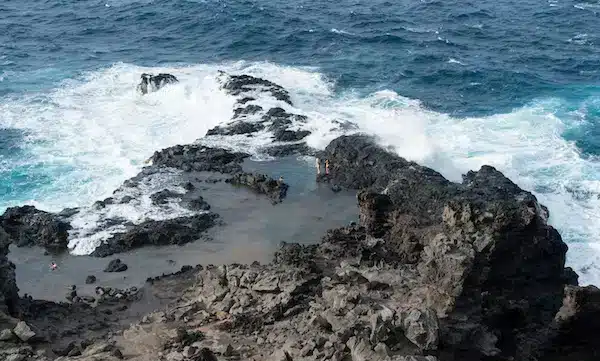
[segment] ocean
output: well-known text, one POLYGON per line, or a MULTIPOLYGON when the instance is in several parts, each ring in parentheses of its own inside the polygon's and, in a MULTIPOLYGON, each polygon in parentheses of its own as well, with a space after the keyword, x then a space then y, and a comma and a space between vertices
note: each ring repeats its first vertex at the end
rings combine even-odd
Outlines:
MULTIPOLYGON (((551 221, 569 245, 568 262, 580 275, 581 284, 600 284, 600 0, 497 1, 329 1, 133 0, 5 0, 0 3, 0 212, 11 206, 29 204, 54 212, 66 207, 87 206, 110 195, 126 179, 135 175, 154 151, 175 144, 190 143, 204 136, 207 130, 230 119, 234 99, 222 92, 216 79, 218 70, 263 77, 284 86, 292 95, 295 113, 308 116, 309 145, 321 149, 339 134, 363 131, 374 134, 404 157, 436 169, 451 180, 461 181, 461 174, 487 163, 497 168, 523 188, 532 191, 551 211, 551 221), (168 72, 180 78, 180 83, 142 97, 135 91, 141 72, 168 72)), ((221 137, 211 142, 251 152, 270 140, 264 137, 221 137)))

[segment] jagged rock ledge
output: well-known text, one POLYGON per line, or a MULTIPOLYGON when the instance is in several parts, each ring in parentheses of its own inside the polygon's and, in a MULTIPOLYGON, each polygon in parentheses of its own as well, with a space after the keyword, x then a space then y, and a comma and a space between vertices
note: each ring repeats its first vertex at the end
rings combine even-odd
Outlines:
MULTIPOLYGON (((521 189, 492 167, 485 166, 465 175, 462 185, 447 181, 439 173, 391 154, 364 135, 337 138, 327 148, 324 155, 332 162, 328 181, 344 187, 359 188, 360 224, 329 231, 318 245, 283 244, 270 264, 183 267, 177 274, 151 279, 147 287, 161 287, 179 295, 168 307, 149 314, 117 336, 103 338, 82 350, 82 356, 67 356, 60 360, 116 360, 122 357, 152 357, 158 360, 385 360, 389 361, 480 360, 596 360, 599 355, 595 339, 600 326, 600 290, 594 286, 580 287, 576 285, 576 274, 564 265, 567 248, 557 231, 547 223, 548 212, 532 194, 521 189), (140 344, 131 340, 145 340, 140 344)), ((10 301, 13 289, 9 286, 3 296, 10 301)))

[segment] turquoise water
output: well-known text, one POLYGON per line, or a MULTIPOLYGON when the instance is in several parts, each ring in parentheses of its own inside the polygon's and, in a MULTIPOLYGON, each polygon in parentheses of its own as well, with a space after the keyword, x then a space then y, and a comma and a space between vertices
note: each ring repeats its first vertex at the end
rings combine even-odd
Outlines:
MULTIPOLYGON (((261 76, 284 85, 292 94, 295 112, 309 116, 310 144, 319 148, 342 132, 333 128, 340 122, 352 123, 354 129, 379 135, 383 144, 393 146, 400 155, 436 168, 450 179, 460 180, 460 174, 488 163, 500 169, 523 187, 533 191, 550 209, 552 222, 570 245, 569 261, 582 275, 582 281, 600 284, 600 133, 598 126, 600 119, 600 1, 486 1, 453 3, 444 1, 265 1, 135 1, 131 0, 33 1, 3 1, 0 5, 0 211, 11 205, 31 203, 48 210, 91 204, 95 200, 109 195, 125 179, 136 174, 153 150, 179 143, 189 143, 204 135, 207 129, 230 119, 234 100, 219 91, 215 78, 218 69, 261 76), (182 80, 178 85, 143 98, 133 91, 141 72, 170 71, 182 80)), ((252 151, 270 139, 230 139, 218 139, 219 143, 252 151)))

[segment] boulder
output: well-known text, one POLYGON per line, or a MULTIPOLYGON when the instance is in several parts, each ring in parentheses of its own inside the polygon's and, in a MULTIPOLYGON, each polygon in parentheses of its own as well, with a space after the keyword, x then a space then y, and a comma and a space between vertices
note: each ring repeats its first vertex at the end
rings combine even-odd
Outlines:
POLYGON ((232 178, 225 181, 234 185, 243 186, 247 187, 260 194, 264 194, 268 196, 274 204, 279 203, 286 197, 288 188, 289 186, 281 180, 275 180, 263 174, 256 174, 243 172, 234 174, 232 178))
POLYGON ((181 205, 185 208, 195 211, 206 211, 210 210, 211 206, 200 196, 196 196, 198 197, 188 199, 184 199, 181 203, 181 205))
POLYGON ((92 284, 96 282, 96 277, 93 275, 88 275, 85 280, 85 283, 88 284, 92 284))
POLYGON ((104 272, 123 272, 127 270, 128 266, 121 261, 121 260, 117 258, 110 261, 106 268, 105 267, 104 272))
POLYGON ((145 73, 140 76, 141 80, 136 89, 143 95, 147 94, 147 93, 156 91, 168 84, 172 84, 180 81, 173 75, 166 73, 160 73, 156 75, 145 73))
POLYGON ((177 198, 182 196, 181 194, 171 190, 167 189, 164 189, 151 195, 150 196, 151 201, 155 205, 160 205, 168 203, 170 199, 177 198))
POLYGON ((57 215, 36 209, 34 206, 9 207, 0 218, 0 224, 13 241, 19 247, 36 245, 44 247, 50 251, 62 251, 67 249, 68 230, 72 228, 69 223, 65 222, 62 217, 57 215))
POLYGON ((261 106, 253 104, 252 104, 240 107, 234 109, 234 113, 233 117, 234 119, 242 116, 252 115, 260 112, 264 109, 261 106))
POLYGON ((23 321, 20 321, 13 330, 13 332, 21 341, 26 342, 30 340, 36 336, 36 334, 31 328, 28 324, 23 321))

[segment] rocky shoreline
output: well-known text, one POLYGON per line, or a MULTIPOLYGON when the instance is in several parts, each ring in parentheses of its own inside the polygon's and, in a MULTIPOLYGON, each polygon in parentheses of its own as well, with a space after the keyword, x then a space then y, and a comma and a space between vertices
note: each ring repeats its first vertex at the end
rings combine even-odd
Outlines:
MULTIPOLYGON (((276 154, 314 154, 331 162, 330 174, 317 180, 335 189, 356 189, 359 223, 327 231, 318 244, 283 243, 270 263, 184 266, 179 272, 149 279, 144 287, 126 290, 97 288, 96 297, 86 300, 74 294, 70 303, 39 301, 18 295, 14 267, 7 258, 9 244, 42 246, 53 252, 66 248, 70 222, 78 209, 52 214, 27 207, 9 209, 0 219, 0 357, 9 361, 38 360, 162 360, 166 361, 251 360, 423 361, 478 360, 598 360, 600 351, 595 342, 600 326, 600 290, 594 286, 578 287, 576 272, 564 266, 567 247, 558 232, 548 223, 549 211, 529 192, 523 190, 489 165, 465 174, 461 184, 448 181, 436 171, 408 161, 378 146, 375 139, 365 135, 340 136, 319 153, 298 142, 305 138, 304 130, 289 127, 303 119, 280 108, 260 109, 253 101, 258 89, 287 104, 293 103, 288 93, 275 83, 247 76, 227 76, 223 89, 240 98, 231 124, 211 131, 215 134, 250 134, 268 129, 280 144, 276 154), (250 123, 246 115, 262 114, 260 123, 250 123)), ((154 203, 187 205, 194 214, 134 224, 120 219, 107 219, 105 223, 124 227, 96 249, 98 258, 147 245, 177 244, 196 241, 220 220, 203 198, 197 186, 178 177, 179 188, 149 195, 154 203)), ((276 208, 285 198, 289 185, 266 175, 243 172, 242 163, 250 155, 198 144, 176 146, 154 153, 151 165, 122 187, 136 187, 147 178, 171 168, 189 176, 213 171, 215 181, 245 187, 268 198, 276 208)), ((98 203, 96 207, 106 207, 126 201, 116 190, 116 196, 98 203)))

